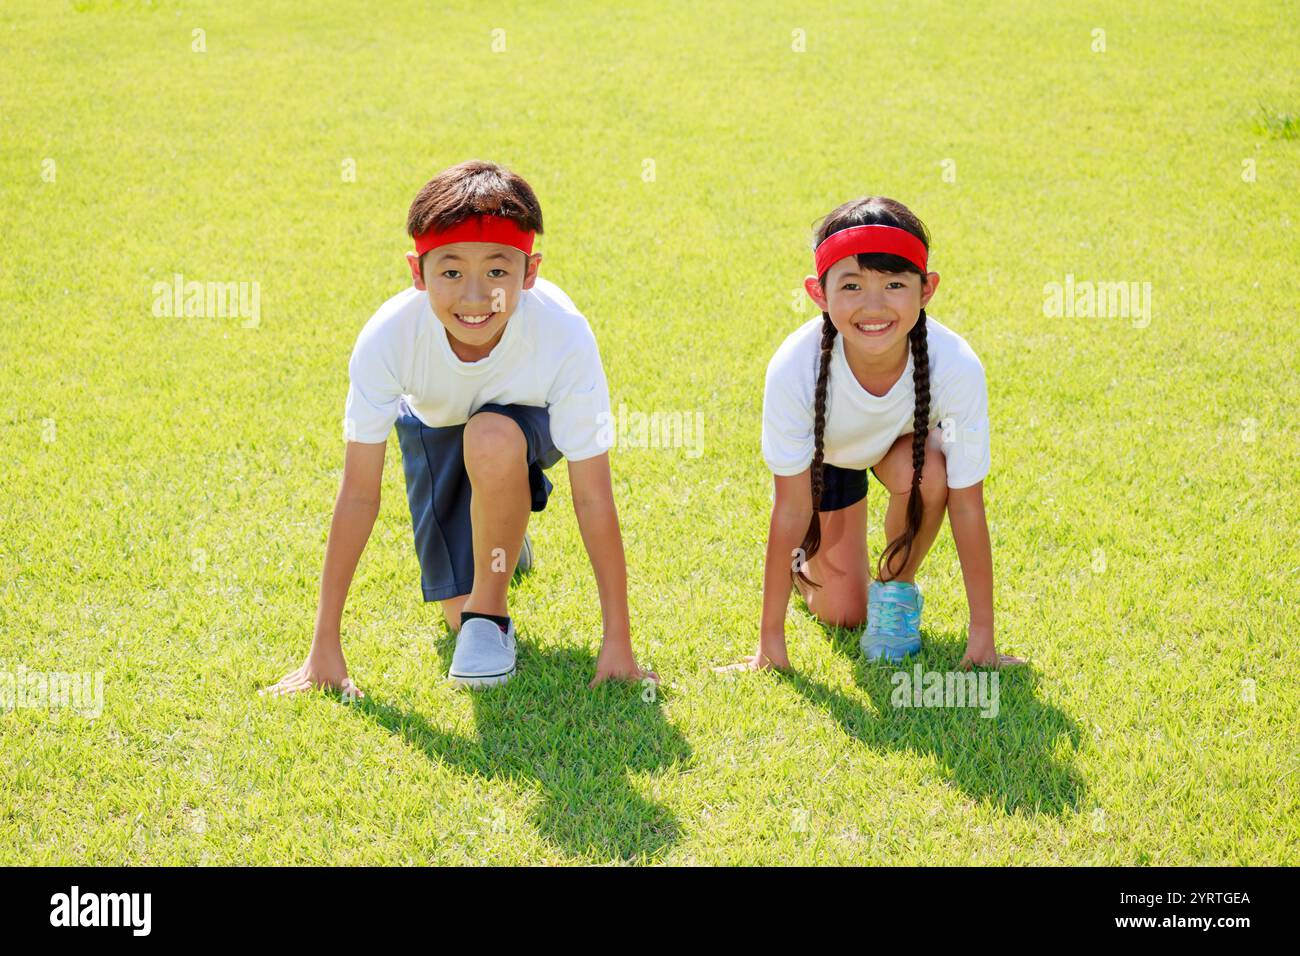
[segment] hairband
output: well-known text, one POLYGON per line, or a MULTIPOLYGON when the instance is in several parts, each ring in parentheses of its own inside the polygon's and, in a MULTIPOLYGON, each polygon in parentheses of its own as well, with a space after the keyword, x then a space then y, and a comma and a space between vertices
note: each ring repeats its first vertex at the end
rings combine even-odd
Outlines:
POLYGON ((852 255, 867 253, 882 253, 902 257, 917 266, 923 274, 927 272, 927 248, 919 238, 903 229, 886 225, 862 225, 844 229, 831 234, 815 248, 815 266, 818 278, 823 276, 833 263, 852 255))
POLYGON ((417 256, 430 250, 448 244, 462 242, 480 242, 505 244, 531 255, 535 235, 534 231, 521 228, 512 218, 495 215, 474 215, 447 229, 440 231, 430 229, 413 237, 417 256))

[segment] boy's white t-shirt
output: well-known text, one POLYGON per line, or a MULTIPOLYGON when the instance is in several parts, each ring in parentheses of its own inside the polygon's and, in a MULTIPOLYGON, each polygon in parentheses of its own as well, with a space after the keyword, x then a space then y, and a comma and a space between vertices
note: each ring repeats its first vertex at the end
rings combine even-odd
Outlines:
MULTIPOLYGON (((986 477, 991 466, 985 373, 977 356, 962 337, 927 315, 930 392, 929 427, 943 423, 948 486, 955 489, 972 486, 986 477)), ((842 335, 837 334, 833 344, 823 440, 823 460, 840 468, 862 470, 878 464, 899 437, 914 432, 914 365, 910 350, 903 375, 884 396, 874 396, 863 388, 848 366, 842 335)), ((779 477, 799 474, 810 466, 814 455, 814 401, 823 319, 817 316, 788 336, 770 361, 766 376, 761 450, 770 469, 779 477)))
POLYGON ((552 442, 567 459, 574 462, 602 454, 612 445, 608 386, 590 324, 561 289, 539 277, 532 289, 524 290, 500 340, 487 357, 475 362, 464 362, 452 352, 447 331, 434 314, 426 292, 409 287, 386 301, 361 329, 349 363, 350 384, 344 419, 345 437, 359 443, 384 443, 396 420, 403 398, 412 413, 429 427, 461 425, 483 404, 517 404, 549 408, 552 442))

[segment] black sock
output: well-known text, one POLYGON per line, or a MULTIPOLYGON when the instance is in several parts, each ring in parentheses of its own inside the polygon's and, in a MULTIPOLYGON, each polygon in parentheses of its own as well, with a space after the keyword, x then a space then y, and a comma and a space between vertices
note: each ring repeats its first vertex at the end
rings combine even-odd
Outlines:
POLYGON ((480 618, 489 620, 496 624, 503 633, 507 633, 510 626, 510 616, 501 616, 469 611, 462 611, 461 616, 461 622, 463 627, 465 621, 476 618, 480 618))

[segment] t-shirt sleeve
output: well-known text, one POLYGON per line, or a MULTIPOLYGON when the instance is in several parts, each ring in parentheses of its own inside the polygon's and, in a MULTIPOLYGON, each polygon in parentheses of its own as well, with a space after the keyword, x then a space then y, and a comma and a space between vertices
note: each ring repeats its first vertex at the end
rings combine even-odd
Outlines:
POLYGON ((584 326, 579 333, 574 351, 561 365, 547 397, 552 443, 571 462, 591 458, 608 451, 613 444, 613 433, 608 386, 595 339, 589 328, 584 326))
POLYGON ((946 385, 939 421, 946 460, 948 486, 953 489, 969 487, 983 480, 989 473, 991 464, 987 390, 984 369, 972 352, 966 356, 946 385))
POLYGON ((346 440, 364 443, 384 443, 398 416, 399 403, 403 392, 395 348, 381 326, 367 325, 359 336, 349 362, 350 384, 346 402, 344 420, 344 436, 346 440))
POLYGON ((767 465, 776 476, 789 476, 799 474, 810 466, 814 455, 814 412, 811 395, 807 394, 807 383, 790 361, 793 356, 782 350, 770 362, 767 370, 764 394, 761 450, 767 465))

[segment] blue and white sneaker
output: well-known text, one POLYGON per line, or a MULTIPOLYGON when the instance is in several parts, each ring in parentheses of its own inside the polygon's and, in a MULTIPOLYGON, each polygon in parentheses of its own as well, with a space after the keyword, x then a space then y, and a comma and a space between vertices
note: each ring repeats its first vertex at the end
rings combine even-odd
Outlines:
POLYGON ((873 580, 869 586, 868 607, 868 623, 860 638, 860 648, 868 661, 901 661, 921 649, 920 622, 923 600, 920 590, 914 583, 898 581, 881 582, 873 580))
POLYGON ((449 675, 449 679, 458 685, 477 689, 504 684, 514 675, 516 667, 516 644, 513 620, 507 632, 503 632, 497 624, 484 618, 473 618, 464 622, 458 634, 449 675))

